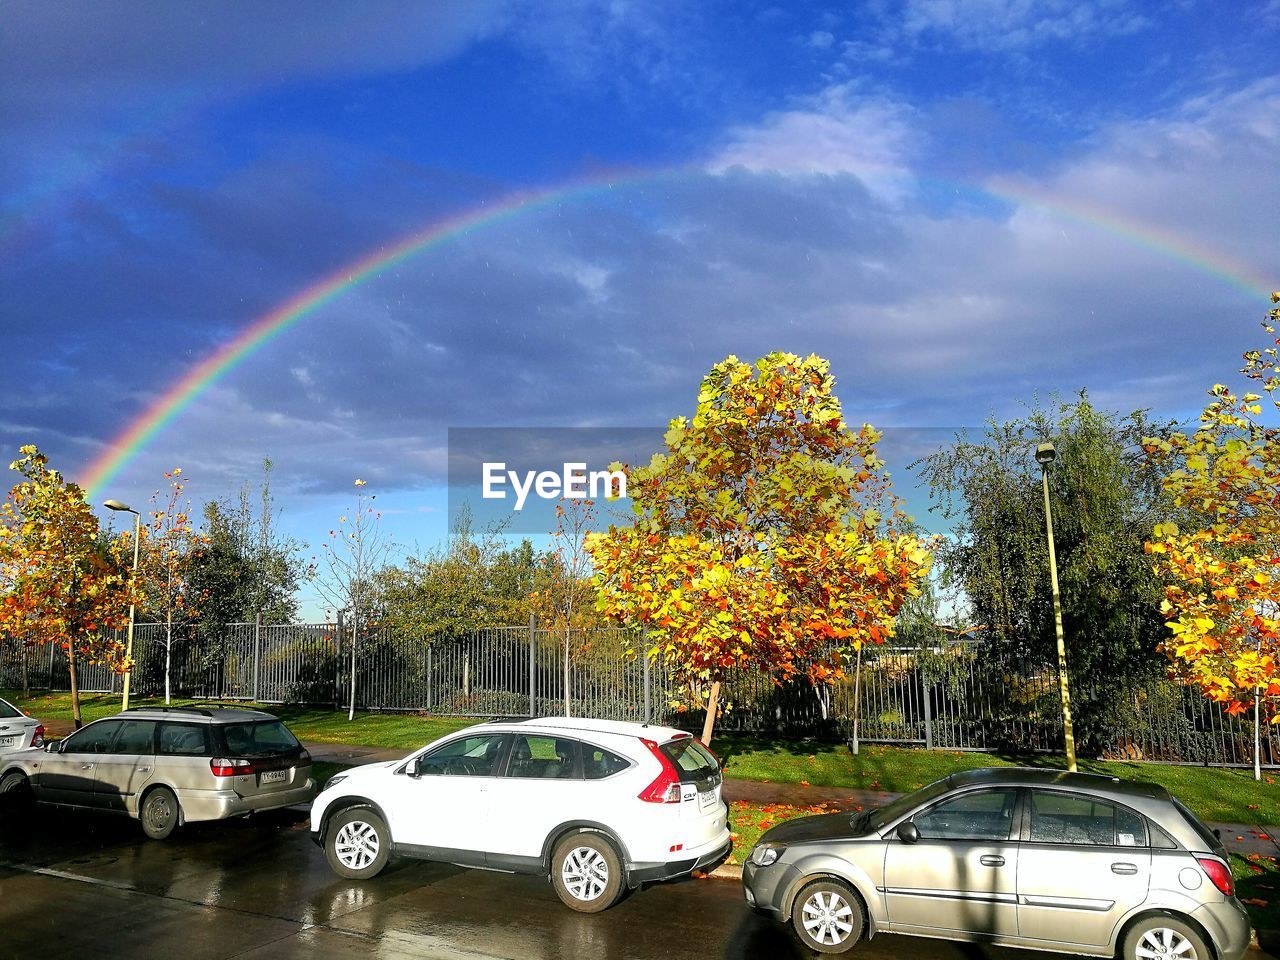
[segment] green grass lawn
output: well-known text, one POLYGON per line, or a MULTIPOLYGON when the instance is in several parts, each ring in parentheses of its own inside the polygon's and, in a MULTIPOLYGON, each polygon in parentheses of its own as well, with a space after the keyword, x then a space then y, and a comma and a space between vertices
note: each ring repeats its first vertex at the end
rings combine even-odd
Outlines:
MULTIPOLYGON (((904 793, 953 772, 987 766, 1031 765, 1061 768, 1060 758, 1046 756, 1018 757, 991 754, 876 746, 866 746, 854 757, 845 744, 807 740, 783 740, 727 734, 714 738, 711 748, 721 757, 728 777, 780 783, 853 788, 904 793)), ((1081 770, 1128 779, 1143 779, 1163 785, 1206 820, 1280 826, 1280 789, 1273 774, 1256 784, 1249 771, 1133 762, 1085 760, 1080 763, 1081 770)), ((282 718, 301 740, 410 750, 477 721, 471 719, 405 714, 358 713, 351 723, 344 712, 325 708, 268 705, 262 708, 282 718)), ((39 718, 69 720, 71 713, 69 693, 40 693, 24 701, 16 691, 0 691, 3 696, 39 718)), ((94 694, 82 696, 82 713, 88 721, 119 711, 120 697, 94 694)), ((153 697, 132 700, 135 705, 158 705, 153 697)))
MULTIPOLYGON (((778 783, 806 783, 816 786, 850 787, 903 793, 953 772, 982 767, 1024 765, 1064 767, 1060 758, 1040 755, 1019 757, 992 754, 876 746, 866 746, 854 757, 845 744, 739 737, 728 735, 711 743, 725 765, 726 776, 778 783)), ((1280 788, 1269 773, 1260 784, 1252 779, 1252 771, 1133 762, 1085 760, 1078 765, 1082 771, 1129 779, 1145 780, 1165 786, 1204 819, 1255 824, 1280 824, 1280 788)))

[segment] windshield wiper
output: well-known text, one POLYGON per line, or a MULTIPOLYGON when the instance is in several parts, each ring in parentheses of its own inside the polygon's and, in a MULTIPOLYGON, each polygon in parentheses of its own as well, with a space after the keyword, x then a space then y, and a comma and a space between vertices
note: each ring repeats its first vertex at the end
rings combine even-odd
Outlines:
POLYGON ((872 813, 875 808, 853 814, 850 818, 850 826, 857 836, 866 830, 872 813))

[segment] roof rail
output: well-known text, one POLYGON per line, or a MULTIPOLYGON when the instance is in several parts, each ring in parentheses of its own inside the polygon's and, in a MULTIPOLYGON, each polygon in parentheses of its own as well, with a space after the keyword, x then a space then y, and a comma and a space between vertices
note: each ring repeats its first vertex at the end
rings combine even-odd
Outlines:
POLYGON ((138 712, 142 711, 172 713, 192 713, 212 718, 213 714, 208 710, 203 708, 191 706, 140 706, 136 707, 131 707, 121 712, 138 712))

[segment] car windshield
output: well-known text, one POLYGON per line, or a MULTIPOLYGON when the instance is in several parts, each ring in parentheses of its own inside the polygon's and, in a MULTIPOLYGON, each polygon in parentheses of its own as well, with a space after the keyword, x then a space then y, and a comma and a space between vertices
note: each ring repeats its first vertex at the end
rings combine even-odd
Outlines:
POLYGON ((237 756, 265 756, 296 751, 300 746, 299 742, 289 730, 278 720, 228 724, 222 728, 228 751, 237 756))
POLYGON ((945 793, 948 788, 948 779, 944 778, 927 785, 916 791, 902 796, 888 804, 855 814, 849 820, 856 835, 878 831, 917 807, 933 800, 945 793))
POLYGON ((5 700, 0 699, 0 718, 7 719, 23 716, 23 714, 5 700))

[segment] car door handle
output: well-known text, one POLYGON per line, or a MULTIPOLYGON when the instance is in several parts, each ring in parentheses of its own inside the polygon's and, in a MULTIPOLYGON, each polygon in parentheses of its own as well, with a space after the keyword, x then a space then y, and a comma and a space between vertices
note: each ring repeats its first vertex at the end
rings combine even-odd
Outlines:
POLYGON ((1005 858, 998 855, 984 855, 980 857, 980 863, 985 866, 998 867, 1005 865, 1005 858))
POLYGON ((82 763, 80 768, 85 770, 92 769, 96 765, 93 763, 82 763))
POLYGON ((151 767, 139 767, 138 772, 142 773, 146 773, 150 772, 151 767))
POLYGON ((1118 875, 1136 875, 1138 872, 1138 868, 1135 864, 1126 862, 1116 862, 1111 865, 1111 871, 1118 875))

